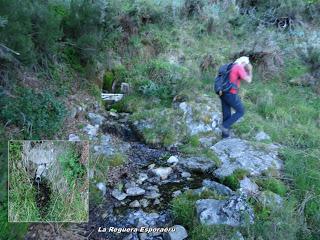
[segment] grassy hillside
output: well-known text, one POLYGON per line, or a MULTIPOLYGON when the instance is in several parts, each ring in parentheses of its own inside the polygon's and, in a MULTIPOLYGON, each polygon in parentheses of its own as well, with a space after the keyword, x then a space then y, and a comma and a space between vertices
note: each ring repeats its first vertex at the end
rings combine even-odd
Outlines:
MULTIPOLYGON (((169 120, 179 112, 173 107, 174 102, 195 100, 197 96, 206 94, 219 102, 212 90, 213 79, 219 66, 241 55, 248 55, 253 63, 254 73, 253 82, 249 85, 243 84, 240 92, 246 108, 246 114, 243 121, 235 125, 236 134, 251 141, 258 130, 263 130, 271 136, 272 141, 283 146, 281 156, 285 164, 283 176, 274 176, 280 185, 285 184, 288 189, 282 193, 286 201, 286 207, 279 212, 257 207, 257 220, 255 226, 243 230, 249 239, 320 239, 320 149, 320 80, 320 37, 319 26, 320 2, 315 0, 250 1, 146 0, 96 1, 78 0, 73 1, 61 0, 47 2, 39 1, 18 1, 2 0, 0 4, 0 115, 1 129, 7 137, 31 139, 44 138, 53 138, 68 117, 67 96, 81 91, 85 91, 99 98, 101 85, 106 92, 119 91, 121 82, 129 83, 132 91, 122 101, 112 106, 113 111, 130 112, 134 120, 153 117, 159 127, 148 133, 146 137, 150 144, 159 139, 162 145, 167 146, 173 142, 177 133, 175 127, 169 120), (165 109, 167 115, 160 114, 165 109)), ((277 192, 278 183, 274 183, 272 188, 269 183, 265 188, 277 192)), ((216 230, 202 229, 206 237, 216 230)), ((192 236, 203 236, 196 230, 192 236)), ((6 204, 3 197, 0 205, 6 204)), ((196 136, 191 141, 197 142, 196 136)), ((190 199, 183 199, 187 204, 190 199)))

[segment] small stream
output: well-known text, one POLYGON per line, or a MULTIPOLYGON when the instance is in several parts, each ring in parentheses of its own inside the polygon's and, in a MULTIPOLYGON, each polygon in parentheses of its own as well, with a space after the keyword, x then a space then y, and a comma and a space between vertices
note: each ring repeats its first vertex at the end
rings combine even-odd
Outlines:
POLYGON ((148 219, 149 214, 159 214, 159 220, 151 221, 156 227, 167 226, 172 226, 173 222, 173 218, 170 208, 171 201, 175 196, 174 194, 177 190, 183 192, 188 189, 194 189, 201 188, 203 179, 213 179, 213 175, 209 173, 208 174, 192 172, 190 177, 182 177, 182 173, 186 170, 178 166, 173 166, 167 163, 167 159, 171 156, 183 157, 182 153, 169 151, 163 148, 153 148, 141 142, 131 124, 125 120, 118 118, 117 121, 111 120, 106 120, 107 124, 101 127, 105 134, 111 134, 130 144, 130 149, 126 153, 129 162, 123 167, 124 171, 128 171, 128 174, 124 174, 118 179, 123 185, 137 181, 137 176, 141 173, 148 175, 148 179, 142 183, 136 185, 144 189, 153 188, 157 188, 160 196, 156 205, 154 199, 146 199, 146 195, 136 196, 127 196, 124 200, 120 201, 114 198, 111 193, 116 186, 111 185, 107 185, 107 191, 103 203, 97 206, 90 205, 90 220, 89 224, 85 226, 87 232, 90 231, 90 239, 122 239, 129 234, 99 233, 98 227, 110 228, 108 227, 135 227, 144 220, 140 219, 148 219), (153 175, 150 167, 154 163, 155 168, 164 167, 172 167, 173 170, 166 180, 161 180, 153 175), (128 206, 135 200, 139 201, 144 200, 148 201, 148 206, 132 207, 128 206), (133 218, 138 215, 137 219, 133 218))
POLYGON ((39 182, 33 181, 34 188, 36 189, 36 194, 35 199, 37 207, 38 207, 41 219, 46 219, 47 213, 48 215, 49 206, 50 202, 51 190, 50 186, 47 180, 43 179, 39 182))

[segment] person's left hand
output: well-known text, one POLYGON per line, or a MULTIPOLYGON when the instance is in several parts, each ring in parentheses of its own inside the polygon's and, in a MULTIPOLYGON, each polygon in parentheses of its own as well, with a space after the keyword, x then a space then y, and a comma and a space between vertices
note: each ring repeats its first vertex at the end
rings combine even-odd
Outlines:
POLYGON ((223 93, 220 89, 219 94, 220 98, 223 94, 223 93))

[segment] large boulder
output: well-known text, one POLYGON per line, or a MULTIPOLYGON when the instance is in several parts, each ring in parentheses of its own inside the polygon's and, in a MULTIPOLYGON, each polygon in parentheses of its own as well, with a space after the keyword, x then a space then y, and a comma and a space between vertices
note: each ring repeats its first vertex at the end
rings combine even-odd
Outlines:
POLYGON ((217 104, 217 101, 213 101, 210 97, 205 95, 201 99, 197 99, 197 101, 193 102, 183 102, 179 104, 179 109, 183 112, 184 116, 184 120, 187 126, 190 135, 195 135, 201 133, 205 133, 212 132, 219 133, 220 131, 218 127, 219 123, 221 120, 221 112, 219 104, 217 104))
POLYGON ((232 226, 244 226, 247 222, 251 224, 254 222, 254 213, 252 208, 247 204, 246 199, 243 195, 236 195, 231 197, 227 200, 203 199, 196 201, 196 209, 199 220, 202 224, 209 225, 213 225, 224 224, 232 226))
POLYGON ((262 144, 255 146, 249 143, 248 141, 236 138, 228 138, 218 142, 211 148, 217 155, 222 163, 220 167, 214 172, 217 177, 222 178, 231 175, 235 170, 239 169, 243 169, 249 172, 250 175, 255 176, 259 175, 266 171, 270 169, 280 170, 283 165, 282 161, 278 157, 278 146, 273 144, 262 144))
POLYGON ((214 169, 216 165, 215 162, 211 159, 204 157, 191 157, 187 158, 181 158, 178 164, 186 168, 190 171, 201 172, 207 172, 214 169))
POLYGON ((215 191, 219 194, 229 196, 233 195, 234 193, 230 188, 224 185, 217 182, 206 179, 202 181, 202 186, 208 189, 215 191))

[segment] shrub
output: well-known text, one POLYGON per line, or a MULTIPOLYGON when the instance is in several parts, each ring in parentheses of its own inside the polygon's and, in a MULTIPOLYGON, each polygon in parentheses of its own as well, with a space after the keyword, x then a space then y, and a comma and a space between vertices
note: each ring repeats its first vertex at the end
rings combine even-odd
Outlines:
POLYGON ((77 179, 83 177, 85 174, 86 170, 84 166, 79 162, 80 158, 78 154, 74 150, 70 149, 61 155, 58 159, 61 164, 63 172, 63 174, 67 181, 70 187, 72 188, 77 179))
POLYGON ((153 96, 157 97, 161 99, 171 99, 185 89, 191 88, 193 84, 189 77, 185 68, 178 66, 162 60, 156 59, 158 60, 153 60, 146 64, 142 71, 143 79, 138 83, 139 91, 147 96, 153 96))
POLYGON ((59 130, 62 125, 66 111, 64 105, 57 99, 48 92, 38 93, 30 89, 22 88, 17 88, 15 97, 4 96, 0 101, 1 110, 0 115, 1 119, 11 124, 14 124, 22 128, 26 138, 30 138, 51 137, 59 130))

